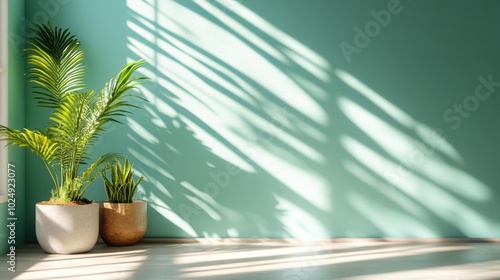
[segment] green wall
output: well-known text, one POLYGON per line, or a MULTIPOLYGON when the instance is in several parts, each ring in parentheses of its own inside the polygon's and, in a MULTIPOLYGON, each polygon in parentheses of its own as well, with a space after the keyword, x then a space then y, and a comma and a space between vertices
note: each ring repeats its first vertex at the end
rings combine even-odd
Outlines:
MULTIPOLYGON (((6 226, 4 229, 3 227, 0 233, 0 242, 1 240, 0 249, 0 253, 4 253, 8 251, 8 246, 9 246, 8 242, 9 230, 6 226)), ((4 221, 8 220, 7 219, 7 202, 1 202, 0 205, 0 218, 4 221)))
MULTIPOLYGON (((500 237, 499 142, 498 119, 500 69, 498 65, 500 53, 498 1, 332 1, 328 0, 178 1, 119 1, 74 0, 62 2, 49 18, 54 25, 70 28, 80 39, 86 54, 89 87, 98 90, 127 60, 143 58, 148 62, 142 73, 151 79, 140 91, 147 101, 136 103, 142 108, 123 121, 125 126, 113 126, 94 150, 96 156, 107 151, 122 152, 132 159, 138 172, 147 178, 140 186, 140 198, 148 201, 149 237, 500 237)), ((34 204, 49 197, 50 181, 37 158, 27 155, 27 237, 34 237, 34 204)), ((27 127, 43 127, 46 113, 27 100, 27 127)), ((105 200, 100 180, 86 193, 90 199, 105 200)), ((27 1, 27 19, 45 10, 35 1, 27 1)))
MULTIPOLYGON (((25 67, 25 62, 22 53, 24 46, 24 25, 22 19, 25 14, 25 0, 10 0, 8 3, 8 13, 9 17, 8 22, 9 41, 8 50, 8 122, 8 126, 20 129, 25 127, 25 81, 24 77, 25 67)), ((8 245, 6 237, 9 235, 9 228, 3 226, 0 233, 1 237, 0 248, 0 252, 6 252, 8 247, 14 244, 17 248, 24 243, 25 235, 25 218, 26 214, 25 209, 25 179, 26 175, 25 170, 25 154, 23 150, 11 147, 8 151, 9 153, 8 163, 15 165, 16 182, 15 195, 15 211, 17 220, 15 222, 16 226, 15 231, 15 243, 8 245)), ((0 203, 0 220, 7 221, 7 203, 0 203)))

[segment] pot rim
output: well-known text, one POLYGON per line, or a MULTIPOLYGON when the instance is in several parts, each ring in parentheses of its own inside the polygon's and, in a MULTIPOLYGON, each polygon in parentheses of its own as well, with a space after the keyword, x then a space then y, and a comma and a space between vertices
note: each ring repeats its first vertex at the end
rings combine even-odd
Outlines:
POLYGON ((125 204, 125 205, 137 203, 148 203, 146 202, 148 201, 139 199, 135 199, 130 203, 114 203, 107 201, 109 200, 103 201, 99 201, 99 204, 103 203, 114 204, 125 204))
POLYGON ((100 204, 97 202, 93 202, 86 204, 47 204, 43 202, 48 202, 46 201, 39 201, 41 202, 36 202, 36 206, 59 206, 66 207, 83 206, 87 206, 91 205, 100 204))

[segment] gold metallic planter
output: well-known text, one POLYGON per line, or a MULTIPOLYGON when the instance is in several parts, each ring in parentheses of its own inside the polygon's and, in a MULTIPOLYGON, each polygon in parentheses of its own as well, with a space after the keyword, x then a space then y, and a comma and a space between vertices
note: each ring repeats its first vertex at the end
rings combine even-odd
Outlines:
POLYGON ((146 201, 139 200, 135 200, 131 203, 118 203, 100 202, 99 211, 100 220, 99 221, 99 233, 104 242, 109 246, 127 246, 136 244, 145 234, 147 230, 147 205, 146 201))

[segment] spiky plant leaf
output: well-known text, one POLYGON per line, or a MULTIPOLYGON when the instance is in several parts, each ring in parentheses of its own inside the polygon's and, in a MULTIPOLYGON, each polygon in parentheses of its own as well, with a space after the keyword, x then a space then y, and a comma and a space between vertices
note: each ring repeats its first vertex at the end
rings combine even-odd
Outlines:
POLYGON ((107 172, 102 172, 102 177, 104 182, 106 194, 110 203, 131 203, 133 200, 133 196, 137 193, 137 188, 140 183, 144 178, 142 175, 138 180, 134 182, 134 171, 127 157, 122 165, 117 158, 116 163, 110 169, 110 180, 106 175, 107 172))

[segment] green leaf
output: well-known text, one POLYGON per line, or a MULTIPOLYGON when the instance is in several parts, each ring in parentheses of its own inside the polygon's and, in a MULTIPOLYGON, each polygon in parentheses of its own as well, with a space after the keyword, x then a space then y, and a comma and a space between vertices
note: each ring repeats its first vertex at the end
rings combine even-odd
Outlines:
MULTIPOLYGON (((29 149, 40 157, 50 174, 54 183, 51 199, 59 201, 81 200, 86 189, 98 176, 110 168, 120 157, 114 153, 108 153, 90 161, 94 156, 89 153, 105 131, 110 122, 120 122, 120 118, 130 114, 130 109, 139 107, 132 103, 130 99, 141 98, 132 91, 147 78, 141 76, 133 77, 134 72, 145 63, 141 60, 128 63, 111 79, 99 93, 87 90, 84 83, 85 69, 83 65, 84 53, 77 38, 67 29, 62 29, 48 24, 38 25, 34 29, 36 36, 27 40, 27 58, 29 81, 34 84, 33 90, 39 106, 51 108, 52 112, 45 132, 26 129, 22 131, 0 126, 0 140, 6 140, 11 144, 29 149), (90 163, 82 173, 81 166, 85 164, 90 163)), ((119 178, 125 179, 124 182, 133 181, 133 172, 128 163, 113 173, 111 183, 119 178)), ((136 191, 133 187, 128 191, 136 191)))
POLYGON ((110 202, 115 203, 131 203, 133 200, 133 196, 136 194, 137 188, 141 181, 143 180, 144 176, 142 176, 134 183, 134 171, 130 163, 128 158, 125 158, 123 166, 117 158, 114 165, 110 169, 110 179, 106 175, 107 172, 102 172, 102 177, 104 182, 106 194, 110 202))

